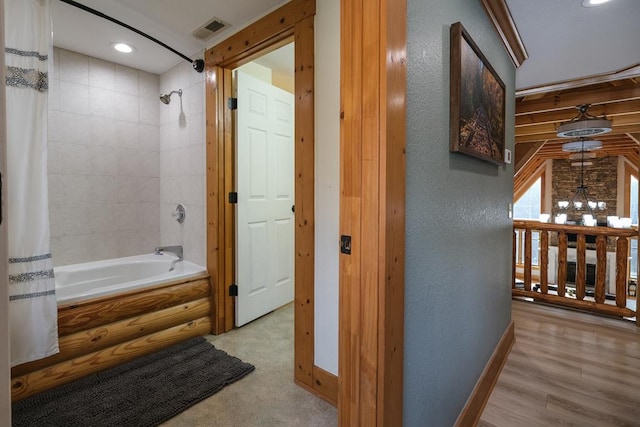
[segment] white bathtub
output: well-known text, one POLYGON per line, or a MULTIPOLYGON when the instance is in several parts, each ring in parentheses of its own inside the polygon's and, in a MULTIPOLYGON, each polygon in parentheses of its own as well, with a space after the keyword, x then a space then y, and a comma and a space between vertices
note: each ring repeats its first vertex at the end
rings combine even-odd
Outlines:
POLYGON ((186 261, 181 261, 176 263, 173 271, 169 271, 172 263, 178 258, 168 253, 160 255, 152 254, 135 256, 78 264, 68 265, 54 268, 56 288, 56 293, 58 305, 62 305, 92 298, 145 288, 167 282, 200 275, 206 271, 205 267, 186 261))

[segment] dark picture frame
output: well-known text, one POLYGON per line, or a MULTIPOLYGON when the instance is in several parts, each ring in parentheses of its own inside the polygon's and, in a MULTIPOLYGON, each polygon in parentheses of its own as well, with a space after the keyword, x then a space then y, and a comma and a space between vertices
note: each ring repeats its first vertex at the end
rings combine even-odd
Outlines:
POLYGON ((505 164, 505 109, 506 93, 505 86, 497 73, 468 34, 460 22, 455 22, 450 29, 450 151, 462 153, 499 165, 505 164))

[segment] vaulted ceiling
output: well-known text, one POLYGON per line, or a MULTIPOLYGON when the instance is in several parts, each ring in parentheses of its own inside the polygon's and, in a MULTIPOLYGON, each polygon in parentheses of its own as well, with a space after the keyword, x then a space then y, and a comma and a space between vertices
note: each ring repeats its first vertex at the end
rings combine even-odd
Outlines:
POLYGON ((636 76, 617 79, 620 73, 587 80, 570 82, 551 86, 534 91, 522 91, 516 99, 515 156, 515 189, 526 182, 526 178, 537 170, 546 160, 568 158, 571 153, 562 151, 562 144, 576 139, 558 138, 555 131, 559 125, 578 116, 577 106, 583 104, 591 104, 588 113, 594 116, 605 116, 612 121, 612 132, 593 138, 602 141, 602 148, 591 152, 599 157, 624 155, 635 165, 640 165, 640 81, 636 69, 640 69, 640 65, 624 72, 636 76))

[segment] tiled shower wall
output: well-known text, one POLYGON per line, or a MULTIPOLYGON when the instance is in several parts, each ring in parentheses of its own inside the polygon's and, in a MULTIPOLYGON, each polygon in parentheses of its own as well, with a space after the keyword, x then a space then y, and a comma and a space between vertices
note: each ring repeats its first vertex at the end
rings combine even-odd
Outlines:
POLYGON ((159 76, 65 50, 56 48, 54 52, 54 66, 53 77, 50 81, 48 162, 51 245, 55 265, 63 265, 151 252, 160 242, 160 207, 159 76))
POLYGON ((160 205, 161 243, 165 245, 181 244, 184 248, 185 258, 200 265, 206 265, 205 166, 205 87, 204 75, 194 71, 189 63, 183 62, 160 76, 160 92, 165 93, 175 90, 183 89, 182 99, 177 94, 173 94, 169 105, 160 104, 160 150, 161 196, 160 205), (178 203, 184 204, 186 209, 186 220, 180 225, 171 215, 178 203))

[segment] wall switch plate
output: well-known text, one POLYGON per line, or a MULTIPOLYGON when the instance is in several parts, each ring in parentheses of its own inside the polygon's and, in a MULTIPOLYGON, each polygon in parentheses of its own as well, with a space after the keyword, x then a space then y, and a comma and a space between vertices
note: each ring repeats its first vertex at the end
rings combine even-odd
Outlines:
POLYGON ((505 149, 504 158, 505 159, 505 163, 510 164, 512 163, 512 151, 508 149, 505 149))
POLYGON ((340 249, 341 253, 349 255, 350 253, 351 255, 351 236, 346 235, 342 235, 341 238, 340 245, 340 249))
POLYGON ((508 203, 508 219, 512 219, 513 217, 513 203, 509 202, 511 203, 508 203))

